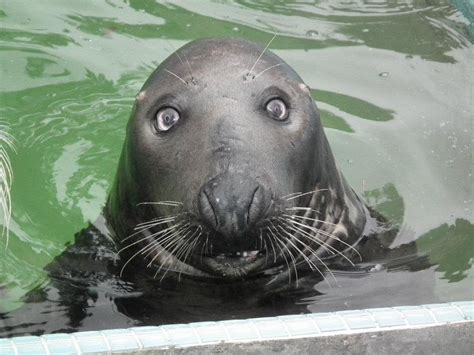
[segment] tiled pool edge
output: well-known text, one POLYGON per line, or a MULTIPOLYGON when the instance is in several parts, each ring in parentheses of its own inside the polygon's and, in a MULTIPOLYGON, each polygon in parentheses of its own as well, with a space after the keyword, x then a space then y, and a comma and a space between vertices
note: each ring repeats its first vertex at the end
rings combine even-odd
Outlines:
POLYGON ((54 334, 39 336, 16 337, 9 339, 0 339, 0 355, 73 353, 80 354, 99 352, 109 353, 114 352, 130 352, 142 350, 180 348, 192 347, 228 343, 241 343, 308 338, 397 330, 417 329, 436 326, 474 321, 474 301, 443 303, 418 306, 407 306, 297 315, 225 321, 140 327, 99 331, 80 332, 69 334, 54 334))

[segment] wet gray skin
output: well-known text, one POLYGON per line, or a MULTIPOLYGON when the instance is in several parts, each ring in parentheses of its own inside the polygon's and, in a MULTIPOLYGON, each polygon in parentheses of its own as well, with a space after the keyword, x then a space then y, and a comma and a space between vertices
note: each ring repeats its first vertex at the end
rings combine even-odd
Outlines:
POLYGON ((281 58, 253 43, 235 39, 206 39, 189 43, 165 60, 147 80, 137 97, 127 130, 127 135, 114 185, 106 207, 107 220, 122 248, 120 252, 125 265, 139 258, 160 271, 172 270, 203 277, 243 278, 264 271, 282 269, 289 273, 303 265, 315 271, 324 270, 322 264, 327 257, 349 250, 362 236, 373 232, 377 224, 364 205, 348 185, 337 168, 321 124, 318 110, 304 81, 281 58))

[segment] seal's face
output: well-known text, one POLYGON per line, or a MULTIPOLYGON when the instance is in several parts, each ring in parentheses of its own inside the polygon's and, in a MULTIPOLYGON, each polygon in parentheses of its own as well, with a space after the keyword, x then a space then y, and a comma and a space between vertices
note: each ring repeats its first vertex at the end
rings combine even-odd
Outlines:
POLYGON ((139 247, 138 255, 165 269, 169 268, 201 275, 234 278, 240 278, 276 266, 308 259, 308 253, 317 258, 316 250, 330 237, 322 238, 319 244, 308 227, 334 222, 334 218, 318 220, 316 209, 337 207, 324 201, 322 190, 337 199, 341 188, 338 177, 332 177, 333 171, 338 173, 321 126, 318 112, 307 87, 296 73, 278 57, 253 44, 238 40, 221 39, 194 42, 182 48, 160 65, 145 84, 138 96, 128 128, 128 134, 115 186, 107 206, 109 221, 118 237, 124 241, 124 249, 139 247), (323 200, 318 206, 307 207, 314 201, 323 200))

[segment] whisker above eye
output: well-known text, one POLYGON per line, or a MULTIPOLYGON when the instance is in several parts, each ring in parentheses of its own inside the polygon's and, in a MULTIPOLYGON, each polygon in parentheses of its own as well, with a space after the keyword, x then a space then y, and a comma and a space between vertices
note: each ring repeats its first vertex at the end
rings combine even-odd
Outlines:
POLYGON ((253 76, 252 79, 256 79, 266 72, 274 68, 284 64, 285 63, 279 63, 274 65, 273 65, 263 70, 259 73, 253 76))
POLYGON ((271 44, 274 39, 276 38, 277 34, 275 33, 274 35, 267 44, 265 48, 262 51, 256 60, 253 65, 250 69, 247 74, 247 78, 252 73, 257 64, 260 60, 263 55, 267 50, 271 44))
POLYGON ((170 71, 166 69, 163 70, 165 71, 178 79, 186 86, 188 86, 188 82, 183 79, 179 76, 173 72, 170 71))

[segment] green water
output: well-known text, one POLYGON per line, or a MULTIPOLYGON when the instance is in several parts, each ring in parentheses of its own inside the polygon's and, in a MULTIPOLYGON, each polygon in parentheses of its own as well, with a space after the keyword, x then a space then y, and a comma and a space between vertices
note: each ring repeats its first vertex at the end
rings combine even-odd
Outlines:
MULTIPOLYGON (((433 264, 429 276, 417 275, 431 285, 429 302, 473 299, 474 220, 473 211, 473 51, 466 18, 447 1, 402 1, 179 1, 167 3, 141 0, 75 1, 33 1, 3 0, 0 7, 1 119, 8 122, 16 142, 16 154, 11 154, 14 177, 12 196, 13 213, 8 249, 0 239, 0 313, 21 306, 22 294, 48 281, 43 268, 73 240, 74 234, 96 220, 102 209, 115 172, 132 103, 141 85, 157 64, 177 48, 198 37, 227 36, 249 39, 264 45, 277 33, 270 49, 292 65, 313 91, 332 147, 342 171, 356 190, 402 229, 394 245, 417 239, 419 250, 427 254, 433 264)), ((350 290, 353 301, 347 308, 374 305, 374 297, 358 279, 341 277, 337 287, 319 286, 325 296, 308 303, 308 310, 316 311, 325 303, 335 302, 350 290)), ((389 286, 381 273, 363 281, 404 293, 403 288, 414 288, 410 273, 402 270, 389 286)), ((399 304, 411 304, 413 299, 394 296, 399 304)))

